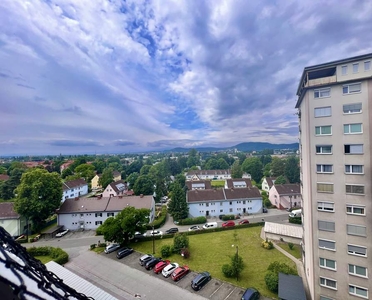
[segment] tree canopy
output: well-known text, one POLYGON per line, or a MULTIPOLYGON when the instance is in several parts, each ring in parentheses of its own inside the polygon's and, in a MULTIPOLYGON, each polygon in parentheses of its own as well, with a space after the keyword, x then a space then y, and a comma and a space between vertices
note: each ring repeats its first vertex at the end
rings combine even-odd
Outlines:
POLYGON ((188 213, 189 209, 186 200, 185 192, 181 187, 177 181, 176 181, 173 186, 172 192, 171 199, 168 204, 168 211, 172 217, 176 220, 180 220, 188 217, 188 213))
POLYGON ((105 168, 100 178, 99 179, 99 185, 104 189, 112 182, 114 181, 113 176, 113 169, 111 168, 105 168))
POLYGON ((285 175, 288 179, 290 183, 299 183, 300 181, 300 176, 299 159, 294 156, 290 156, 289 158, 288 156, 285 166, 285 175))
POLYGON ((135 195, 141 195, 139 194, 148 195, 152 195, 154 191, 154 184, 151 179, 150 176, 146 175, 142 175, 138 177, 134 184, 133 189, 135 195))
POLYGON ((231 177, 234 179, 238 178, 242 178, 243 172, 241 166, 239 162, 239 160, 236 160, 233 164, 231 170, 231 177))
POLYGON ((248 157, 250 158, 246 158, 242 165, 242 170, 250 174, 252 179, 256 182, 260 182, 261 178, 262 180, 263 172, 263 166, 261 161, 259 157, 248 157))
POLYGON ((285 160, 277 157, 273 157, 271 164, 271 175, 275 177, 286 174, 285 173, 285 160))

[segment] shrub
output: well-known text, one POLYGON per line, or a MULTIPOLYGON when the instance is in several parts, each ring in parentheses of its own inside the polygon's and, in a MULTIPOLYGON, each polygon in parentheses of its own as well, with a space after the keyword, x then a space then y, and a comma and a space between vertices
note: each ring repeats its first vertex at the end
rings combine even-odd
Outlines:
POLYGON ((273 249, 274 247, 273 243, 270 241, 269 242, 267 238, 266 240, 262 242, 262 247, 269 250, 273 249))
POLYGON ((231 220, 235 220, 235 215, 224 215, 222 218, 223 221, 231 220))
POLYGON ((170 245, 163 245, 161 248, 161 256, 165 258, 170 256, 172 253, 173 252, 170 245))
POLYGON ((234 276, 234 272, 232 266, 228 264, 224 264, 222 267, 222 271, 225 277, 226 277, 230 278, 234 276))
POLYGON ((101 224, 96 230, 96 235, 103 235, 102 226, 101 224))
POLYGON ((185 249, 181 249, 181 256, 182 256, 187 259, 190 257, 190 250, 189 252, 188 248, 183 248, 185 249))
POLYGON ((180 253, 180 250, 184 248, 188 248, 189 244, 189 240, 187 235, 182 233, 176 233, 174 237, 174 252, 176 253, 180 253))
POLYGON ((301 217, 289 217, 289 223, 298 224, 302 224, 302 222, 301 217))
POLYGON ((294 244, 290 242, 289 244, 288 242, 288 246, 290 250, 293 250, 294 246, 294 244))
POLYGON ((265 207, 266 207, 270 208, 272 205, 270 200, 269 199, 265 199, 264 202, 265 207))
POLYGON ((34 257, 37 256, 49 256, 57 263, 62 265, 68 262, 68 254, 60 248, 57 248, 46 246, 42 247, 32 247, 27 249, 27 251, 30 255, 34 257))
POLYGON ((273 292, 276 293, 278 292, 278 273, 272 272, 274 271, 271 271, 267 272, 264 279, 265 279, 265 282, 268 289, 273 292))
POLYGON ((90 246, 90 250, 92 250, 96 248, 96 244, 91 244, 90 246))
POLYGON ((167 208, 166 206, 162 206, 162 208, 160 216, 156 219, 150 224, 147 225, 147 230, 152 230, 152 228, 156 229, 160 227, 165 224, 167 215, 167 208))
POLYGON ((205 216, 201 216, 199 217, 191 218, 187 218, 179 221, 179 224, 182 225, 190 225, 199 224, 203 224, 207 222, 207 220, 205 216))

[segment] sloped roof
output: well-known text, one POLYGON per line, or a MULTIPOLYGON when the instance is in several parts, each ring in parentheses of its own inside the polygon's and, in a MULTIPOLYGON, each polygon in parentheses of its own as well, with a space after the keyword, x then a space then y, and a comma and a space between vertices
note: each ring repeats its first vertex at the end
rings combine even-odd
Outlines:
POLYGON ((5 181, 9 179, 10 177, 8 175, 4 174, 0 174, 0 181, 5 181))
POLYGON ((189 190, 187 193, 187 202, 195 202, 216 201, 222 201, 239 199, 260 198, 262 197, 257 187, 252 188, 224 189, 219 189, 197 190, 189 190))
POLYGON ((260 192, 258 188, 256 187, 249 187, 247 188, 243 188, 227 189, 223 189, 226 197, 226 200, 240 199, 255 198, 260 198, 262 197, 260 192))
POLYGON ((191 190, 196 187, 196 185, 200 184, 204 186, 204 189, 210 189, 212 188, 211 183, 211 181, 209 180, 200 180, 198 181, 187 181, 186 184, 189 190, 191 190))
POLYGON ((113 177, 121 176, 121 173, 118 171, 113 171, 112 173, 113 177))
POLYGON ((126 182, 123 180, 119 180, 115 182, 113 182, 109 184, 111 187, 117 194, 123 192, 127 190, 127 182, 126 182))
POLYGON ((279 235, 284 236, 292 237, 301 239, 303 236, 303 229, 301 225, 296 226, 296 225, 281 224, 279 223, 265 222, 264 231, 268 233, 271 233, 279 235))
POLYGON ((3 202, 1 203, 0 204, 0 219, 16 219, 20 218, 20 215, 14 211, 14 203, 12 202, 3 202))
POLYGON ((244 178, 236 178, 232 179, 227 179, 226 181, 228 189, 229 188, 240 188, 238 187, 242 185, 242 183, 245 183, 246 187, 252 187, 252 184, 250 179, 244 178))
POLYGON ((187 176, 196 175, 230 175, 231 173, 231 171, 229 170, 191 170, 187 172, 187 176))
POLYGON ((278 291, 278 295, 279 299, 286 300, 306 300, 306 296, 302 279, 300 276, 294 275, 288 275, 283 273, 279 273, 278 291))
POLYGON ((130 206, 134 207, 138 209, 144 208, 151 209, 151 205, 153 200, 153 196, 151 195, 146 195, 142 196, 135 196, 127 197, 129 196, 117 197, 111 197, 106 209, 106 211, 120 211, 124 209, 125 207, 130 206))
POLYGON ((278 178, 276 177, 267 177, 265 178, 267 183, 270 188, 274 185, 274 181, 278 178))
POLYGON ((67 181, 63 183, 63 190, 69 190, 78 187, 82 186, 87 185, 86 181, 83 179, 77 179, 75 180, 67 181))
POLYGON ((283 184, 281 185, 274 185, 274 187, 280 196, 281 195, 296 195, 300 194, 300 185, 298 184, 283 184))

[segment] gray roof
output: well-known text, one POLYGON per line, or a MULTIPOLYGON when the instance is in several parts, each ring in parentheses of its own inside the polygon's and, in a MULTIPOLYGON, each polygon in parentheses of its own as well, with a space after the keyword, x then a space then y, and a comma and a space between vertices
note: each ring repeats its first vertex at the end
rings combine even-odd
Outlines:
POLYGON ((192 190, 187 192, 187 202, 195 202, 216 201, 222 201, 231 200, 259 198, 261 199, 261 195, 257 187, 252 187, 250 188, 224 189, 219 189, 197 190, 192 190))
POLYGON ((82 186, 88 185, 84 179, 77 179, 75 180, 67 181, 63 183, 63 191, 69 190, 75 188, 82 186))
POLYGON ((286 300, 306 300, 306 296, 302 279, 300 276, 294 275, 289 275, 281 273, 279 273, 278 292, 279 299, 286 300))
POLYGON ((231 171, 229 170, 191 170, 187 172, 187 176, 196 175, 230 175, 231 173, 231 171))
POLYGON ((151 195, 145 195, 143 196, 135 196, 111 197, 106 208, 106 211, 120 211, 124 209, 125 207, 130 206, 134 207, 138 209, 144 208, 151 209, 152 202, 153 200, 153 196, 151 195))
POLYGON ((252 184, 250 179, 244 178, 236 178, 234 179, 227 179, 226 181, 228 189, 229 188, 237 188, 242 187, 243 184, 247 185, 244 187, 252 187, 252 184))
POLYGON ((19 219, 20 217, 20 215, 14 211, 14 203, 12 202, 3 202, 1 203, 0 204, 0 219, 6 220, 7 219, 19 219))
POLYGON ((204 187, 204 189, 210 189, 212 188, 210 180, 200 180, 196 181, 186 181, 186 186, 187 186, 189 190, 195 189, 197 187, 204 187))
POLYGON ((278 235, 292 237, 302 239, 303 235, 303 229, 301 225, 290 225, 278 223, 266 222, 265 221, 264 232, 276 234, 278 235))
POLYGON ((118 180, 118 181, 110 183, 111 188, 117 193, 115 194, 124 193, 126 190, 127 192, 127 182, 123 180, 118 180))
POLYGON ((301 194, 300 189, 300 185, 298 184, 289 184, 275 185, 274 183, 274 188, 275 188, 279 195, 297 195, 301 194))

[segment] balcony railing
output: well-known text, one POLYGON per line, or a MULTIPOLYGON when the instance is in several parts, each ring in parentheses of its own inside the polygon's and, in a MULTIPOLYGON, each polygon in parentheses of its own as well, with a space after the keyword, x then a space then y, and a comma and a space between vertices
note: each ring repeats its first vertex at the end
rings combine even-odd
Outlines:
POLYGON ((311 79, 306 83, 306 87, 315 86, 324 85, 332 83, 334 83, 338 80, 337 79, 336 75, 332 76, 313 79, 311 79))

